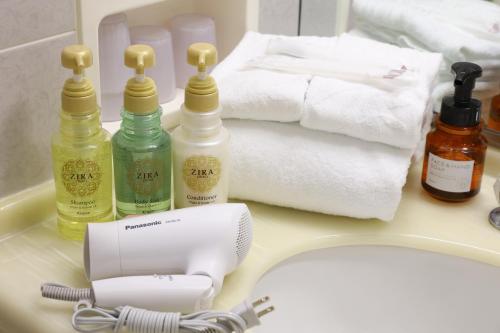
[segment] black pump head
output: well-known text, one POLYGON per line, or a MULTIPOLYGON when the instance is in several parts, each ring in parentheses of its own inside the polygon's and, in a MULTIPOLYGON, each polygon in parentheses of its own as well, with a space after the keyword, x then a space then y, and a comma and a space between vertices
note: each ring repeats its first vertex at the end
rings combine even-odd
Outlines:
POLYGON ((454 98, 456 102, 460 102, 465 103, 469 102, 471 98, 472 92, 475 86, 475 82, 477 78, 481 77, 482 73, 482 68, 478 65, 473 63, 465 62, 457 62, 452 65, 452 70, 456 76, 454 81, 455 91, 454 98))
POLYGON ((480 115, 481 103, 479 100, 471 98, 476 79, 482 76, 482 68, 476 64, 467 62, 457 62, 452 65, 452 70, 456 76, 454 82, 455 92, 453 96, 447 96, 443 98, 441 110, 440 119, 443 123, 458 127, 470 127, 477 126, 480 122, 480 115))

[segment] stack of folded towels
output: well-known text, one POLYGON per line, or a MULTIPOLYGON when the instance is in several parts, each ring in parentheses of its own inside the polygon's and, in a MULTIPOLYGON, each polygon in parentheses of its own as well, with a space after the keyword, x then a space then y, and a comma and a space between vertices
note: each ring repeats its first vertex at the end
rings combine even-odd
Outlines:
POLYGON ((439 74, 439 83, 433 93, 433 101, 437 111, 443 96, 451 93, 453 84, 453 77, 450 72, 451 64, 458 61, 468 61, 476 63, 483 68, 483 76, 477 82, 475 92, 479 98, 487 99, 500 93, 500 6, 483 0, 382 0, 354 0, 353 7, 356 25, 356 34, 369 37, 381 41, 405 47, 442 53, 445 60, 439 74))
POLYGON ((393 219, 401 198, 402 190, 412 158, 419 152, 429 127, 432 112, 430 96, 442 59, 439 54, 411 50, 345 34, 339 37, 285 37, 248 32, 231 54, 215 68, 212 74, 218 83, 225 125, 231 132, 232 169, 230 173, 230 197, 331 214, 362 218, 393 219))

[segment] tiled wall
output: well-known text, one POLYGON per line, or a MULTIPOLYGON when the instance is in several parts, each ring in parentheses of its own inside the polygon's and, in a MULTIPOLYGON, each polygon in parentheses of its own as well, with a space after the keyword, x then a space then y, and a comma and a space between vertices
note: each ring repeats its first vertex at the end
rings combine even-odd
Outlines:
POLYGON ((303 0, 301 4, 301 14, 300 35, 335 36, 335 21, 337 9, 337 1, 333 0, 303 0))
POLYGON ((50 151, 50 135, 57 128, 60 103, 60 93, 63 82, 69 76, 69 72, 60 66, 60 51, 66 45, 75 43, 77 39, 75 29, 75 0, 0 0, 0 173, 0 198, 42 182, 52 177, 50 151))
MULTIPOLYGON (((259 7, 259 31, 265 33, 289 35, 293 36, 300 35, 334 36, 336 34, 337 4, 340 2, 346 3, 346 0, 260 0, 259 7)), ((344 20, 349 19, 346 16, 344 20)))
POLYGON ((298 35, 299 27, 299 22, 300 0, 261 0, 259 3, 259 31, 263 33, 267 33, 289 35, 293 36, 298 35))

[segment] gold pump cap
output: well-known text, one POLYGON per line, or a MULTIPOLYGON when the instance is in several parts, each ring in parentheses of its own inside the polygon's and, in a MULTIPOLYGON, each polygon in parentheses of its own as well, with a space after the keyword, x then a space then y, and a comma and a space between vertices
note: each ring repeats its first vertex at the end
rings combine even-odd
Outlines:
POLYGON ((91 50, 87 47, 83 45, 71 45, 64 48, 61 53, 61 62, 63 67, 73 70, 73 77, 66 80, 62 92, 62 109, 65 111, 70 113, 84 115, 94 113, 97 109, 97 105, 95 91, 91 82, 83 76, 84 72, 84 69, 90 67, 92 64, 93 59, 91 50))
POLYGON ((217 84, 214 79, 206 73, 209 66, 214 66, 217 62, 217 50, 212 44, 206 43, 196 43, 189 46, 187 53, 187 62, 191 65, 196 66, 198 71, 197 75, 191 77, 185 90, 185 105, 189 110, 197 112, 208 112, 217 108, 219 104, 217 84))
POLYGON ((124 94, 124 108, 128 111, 135 114, 149 114, 157 110, 159 106, 158 96, 155 83, 151 78, 145 76, 144 70, 155 65, 155 54, 153 48, 147 45, 138 44, 127 47, 124 56, 125 66, 135 69, 136 76, 128 80, 124 94))

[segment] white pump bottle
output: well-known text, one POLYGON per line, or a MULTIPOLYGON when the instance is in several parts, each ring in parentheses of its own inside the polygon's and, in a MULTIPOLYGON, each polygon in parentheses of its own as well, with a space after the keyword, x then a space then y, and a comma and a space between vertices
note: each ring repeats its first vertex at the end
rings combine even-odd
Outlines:
POLYGON ((185 90, 185 102, 181 108, 181 123, 172 135, 173 145, 175 208, 181 208, 207 204, 227 202, 228 195, 229 157, 229 135, 227 131, 222 125, 217 87, 214 79, 207 74, 207 67, 217 63, 217 51, 213 45, 206 43, 195 43, 189 47, 187 55, 188 63, 198 67, 198 74, 190 78, 189 82, 185 90))

